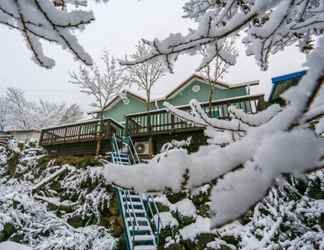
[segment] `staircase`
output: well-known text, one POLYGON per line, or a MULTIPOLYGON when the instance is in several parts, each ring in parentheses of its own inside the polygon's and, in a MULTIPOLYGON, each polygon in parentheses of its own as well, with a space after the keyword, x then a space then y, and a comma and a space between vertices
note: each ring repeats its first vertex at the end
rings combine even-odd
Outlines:
MULTIPOLYGON (((156 204, 151 196, 143 194, 139 194, 129 190, 125 190, 120 188, 116 188, 124 224, 126 241, 128 250, 156 250, 158 246, 160 227, 160 221, 159 212, 156 204), (156 222, 153 215, 157 215, 158 219, 156 222)), ((139 163, 140 160, 130 137, 126 137, 118 138, 114 135, 112 140, 113 152, 110 153, 110 159, 114 164, 123 165, 131 165, 139 163)))

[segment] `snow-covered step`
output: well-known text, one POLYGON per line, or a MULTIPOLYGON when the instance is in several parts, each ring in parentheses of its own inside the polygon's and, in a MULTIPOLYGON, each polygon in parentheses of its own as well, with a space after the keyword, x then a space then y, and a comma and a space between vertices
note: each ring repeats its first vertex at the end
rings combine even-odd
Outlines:
POLYGON ((113 156, 115 160, 125 161, 128 162, 129 160, 129 158, 127 157, 123 157, 113 156))
POLYGON ((135 230, 138 231, 146 231, 144 232, 149 231, 150 231, 151 227, 147 225, 145 226, 135 226, 135 230))
POLYGON ((136 210, 144 210, 144 205, 142 204, 137 205, 129 203, 125 203, 124 206, 125 209, 128 210, 133 211, 133 209, 136 210))
POLYGON ((125 201, 125 206, 126 204, 130 206, 132 205, 135 206, 143 206, 143 203, 138 201, 125 201))
POLYGON ((137 209, 133 208, 135 209, 129 208, 128 211, 125 212, 134 213, 142 213, 146 211, 143 209, 137 209))
POLYGON ((146 216, 146 214, 142 212, 137 213, 133 214, 135 213, 130 213, 126 212, 125 216, 128 217, 132 217, 145 218, 146 216))
POLYGON ((133 249, 136 250, 156 250, 157 248, 153 245, 137 245, 136 247, 135 245, 133 249))
POLYGON ((131 238, 134 238, 135 241, 154 241, 155 239, 156 238, 152 235, 136 235, 133 237, 131 238))
MULTIPOLYGON (((157 250, 157 245, 155 235, 153 228, 149 219, 143 199, 143 195, 139 195, 139 194, 133 191, 128 190, 124 190, 119 188, 118 193, 121 210, 122 210, 126 236, 127 242, 127 250, 157 250)), ((115 151, 110 154, 111 160, 119 165, 130 165, 134 162, 139 162, 139 160, 134 159, 134 155, 127 153, 128 152, 134 152, 136 156, 136 151, 132 142, 129 146, 124 148, 128 148, 126 153, 123 149, 124 146, 120 147, 121 141, 123 145, 123 142, 120 138, 113 136, 113 148, 115 151)), ((131 138, 128 138, 127 142, 131 142, 131 138)))
POLYGON ((128 157, 128 153, 122 152, 116 153, 118 152, 113 152, 112 155, 119 155, 128 157))
POLYGON ((149 226, 149 222, 148 219, 147 221, 145 217, 141 218, 138 218, 135 223, 135 220, 133 218, 129 217, 127 218, 126 219, 128 226, 132 226, 137 223, 138 226, 149 226))
POLYGON ((141 200, 141 197, 137 195, 127 195, 127 198, 126 195, 121 195, 123 199, 127 199, 125 198, 130 199, 134 199, 141 200))

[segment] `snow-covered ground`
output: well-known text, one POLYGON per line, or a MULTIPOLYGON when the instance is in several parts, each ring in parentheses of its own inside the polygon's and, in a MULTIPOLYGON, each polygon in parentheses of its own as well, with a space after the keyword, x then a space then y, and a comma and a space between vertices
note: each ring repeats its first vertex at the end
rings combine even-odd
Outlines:
POLYGON ((0 167, 0 242, 4 240, 16 241, 29 247, 18 246, 13 243, 8 241, 0 245, 0 250, 25 249, 43 250, 52 249, 54 250, 71 249, 85 250, 90 249, 98 249, 108 250, 112 249, 116 243, 116 239, 110 234, 111 228, 103 225, 101 219, 103 210, 108 209, 111 198, 111 194, 104 191, 106 187, 95 184, 91 187, 91 179, 88 183, 88 187, 83 189, 79 186, 89 177, 87 169, 78 169, 73 166, 53 166, 45 168, 39 164, 39 160, 42 156, 28 150, 21 152, 20 159, 17 165, 16 174, 15 178, 9 177, 5 170, 8 166, 6 161, 11 157, 8 151, 2 150, 0 157, 2 159, 0 167), (66 175, 62 176, 62 169, 66 169, 66 175))
MULTIPOLYGON (((1 246, 6 248, 9 241, 17 242, 34 250, 56 249, 82 249, 112 249, 121 235, 119 225, 110 222, 119 220, 116 199, 105 178, 106 166, 80 167, 68 165, 56 165, 55 158, 42 163, 43 156, 39 155, 41 151, 28 150, 21 153, 15 178, 9 178, 5 171, 8 166, 7 162, 10 157, 4 149, 0 155, 1 160, 0 169, 0 242, 6 240, 1 246)), ((220 228, 211 229, 213 215, 210 211, 210 196, 212 188, 210 183, 191 190, 184 185, 178 193, 167 190, 156 194, 155 200, 161 209, 159 216, 155 215, 155 221, 161 220, 161 229, 160 244, 166 249, 177 247, 181 249, 190 246, 200 249, 243 249, 247 250, 260 249, 324 249, 324 173, 321 169, 302 178, 298 178, 291 175, 282 176, 278 178, 262 200, 248 210, 242 217, 220 228)))

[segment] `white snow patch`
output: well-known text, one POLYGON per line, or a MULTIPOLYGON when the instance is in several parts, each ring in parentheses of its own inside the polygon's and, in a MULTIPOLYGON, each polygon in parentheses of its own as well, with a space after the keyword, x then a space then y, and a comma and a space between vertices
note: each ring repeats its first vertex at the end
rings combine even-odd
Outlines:
POLYGON ((23 245, 10 241, 4 241, 6 242, 1 242, 0 245, 0 250, 31 250, 33 249, 27 246, 23 245))
POLYGON ((154 220, 157 225, 158 220, 158 216, 160 217, 161 227, 163 229, 167 227, 174 228, 172 227, 177 227, 179 225, 178 221, 174 218, 170 212, 162 212, 158 214, 160 215, 154 215, 154 220))
POLYGON ((200 216, 198 216, 195 223, 193 223, 185 227, 180 230, 180 234, 184 240, 188 239, 193 240, 197 237, 196 236, 202 233, 209 233, 210 231, 210 224, 211 226, 210 220, 209 218, 205 218, 200 216))
POLYGON ((191 217, 196 217, 196 208, 193 203, 190 199, 186 198, 176 203, 171 205, 170 208, 171 210, 176 212, 177 210, 182 216, 191 217))

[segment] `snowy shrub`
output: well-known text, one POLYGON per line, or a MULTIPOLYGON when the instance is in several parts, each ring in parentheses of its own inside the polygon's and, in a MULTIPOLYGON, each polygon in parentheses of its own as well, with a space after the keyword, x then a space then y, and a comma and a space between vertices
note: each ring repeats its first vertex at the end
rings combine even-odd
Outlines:
POLYGON ((14 228, 12 235, 8 238, 30 245, 34 249, 81 249, 112 249, 114 240, 107 231, 102 227, 94 226, 77 229, 73 228, 64 221, 51 212, 47 211, 46 206, 34 200, 31 194, 31 188, 27 185, 20 185, 8 186, 0 185, 0 228, 4 228, 6 224, 11 224, 14 228))
MULTIPOLYGON (((41 151, 37 149, 28 149, 21 152, 16 166, 17 174, 13 177, 9 177, 7 171, 2 171, 7 169, 7 155, 11 155, 8 149, 4 149, 0 154, 3 164, 0 168, 0 242, 4 240, 10 240, 26 244, 37 250, 53 249, 60 250, 112 249, 116 240, 110 235, 113 229, 121 231, 120 227, 103 221, 104 216, 111 216, 110 209, 116 201, 112 201, 114 194, 110 187, 106 186, 102 176, 98 174, 94 167, 84 168, 77 168, 73 166, 52 166, 48 164, 44 167, 39 166, 38 161, 43 156, 41 151)), ((118 212, 114 211, 114 215, 118 217, 118 212)))

